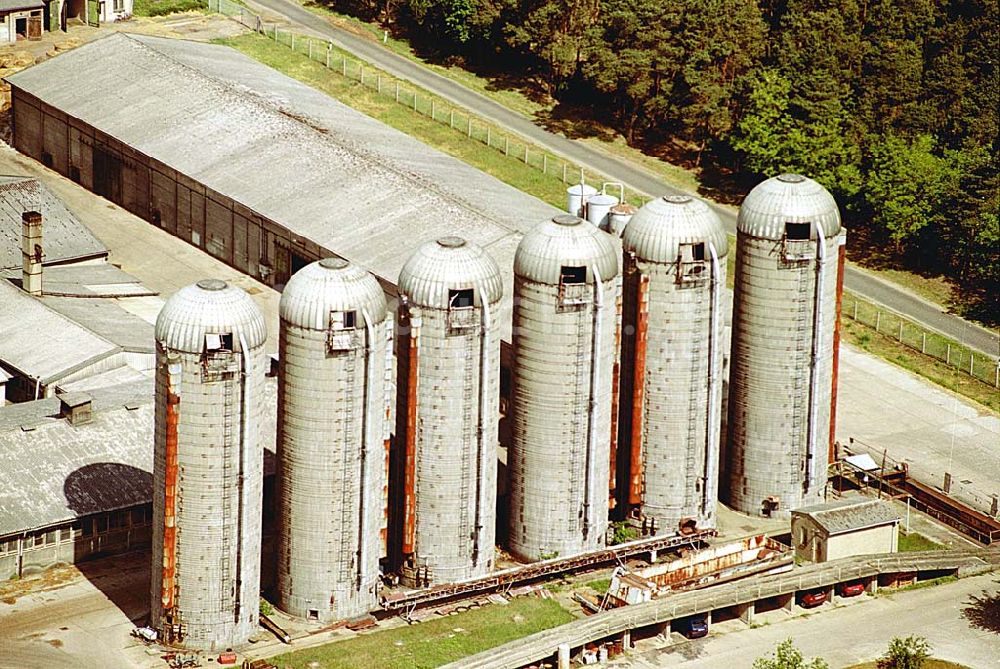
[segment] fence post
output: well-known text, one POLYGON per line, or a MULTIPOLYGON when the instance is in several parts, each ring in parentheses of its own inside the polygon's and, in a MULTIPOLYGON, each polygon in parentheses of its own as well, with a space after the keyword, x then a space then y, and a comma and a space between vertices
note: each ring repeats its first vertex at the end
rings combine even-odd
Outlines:
POLYGON ((413 103, 413 107, 414 111, 418 111, 418 95, 416 91, 414 91, 413 96, 414 96, 413 103))
POLYGON ((903 322, 904 321, 900 320, 899 329, 899 333, 898 337, 900 342, 902 343, 903 339, 903 322))
POLYGON ((858 317, 858 303, 857 299, 854 300, 853 309, 853 320, 857 321, 858 317))
POLYGON ((473 124, 472 119, 470 115, 468 122, 468 137, 470 137, 471 139, 472 133, 473 124))
POLYGON ((330 67, 330 61, 331 51, 328 46, 326 56, 325 65, 328 70, 330 67))
POLYGON ((347 63, 346 54, 342 59, 342 76, 346 77, 347 75, 347 63))
POLYGON ((364 83, 364 73, 363 64, 359 64, 359 75, 360 81, 363 86, 364 83))
POLYGON ((946 364, 950 364, 950 363, 951 346, 949 342, 947 345, 946 354, 946 364))
POLYGON ((547 154, 543 154, 543 174, 547 174, 547 154))
POLYGON ((580 169, 580 183, 583 183, 584 179, 584 169, 582 166, 580 169))
POLYGON ((969 373, 974 376, 974 355, 975 354, 970 351, 970 368, 969 373))
POLYGON ((431 108, 431 114, 432 120, 436 120, 436 101, 432 99, 431 108))
POLYGON ((567 164, 563 162, 562 177, 562 181, 565 185, 567 178, 567 164))
POLYGON ((924 354, 926 354, 926 332, 922 332, 921 351, 924 354))
POLYGON ((995 387, 1000 388, 1000 360, 998 360, 995 372, 995 387))
POLYGON ((397 81, 395 85, 395 100, 398 104, 399 100, 399 82, 397 81))
POLYGON ((290 32, 290 47, 293 52, 294 52, 295 48, 295 41, 294 32, 290 32))
POLYGON ((509 156, 509 137, 505 137, 504 144, 504 150, 505 156, 509 156))
POLYGON ((377 93, 381 94, 381 74, 377 75, 377 83, 376 90, 377 88, 377 93))
POLYGON ((528 146, 526 143, 525 145, 524 161, 526 165, 527 165, 529 161, 529 151, 528 146))
POLYGON ((881 311, 877 310, 876 313, 876 321, 875 326, 876 332, 879 332, 881 311))

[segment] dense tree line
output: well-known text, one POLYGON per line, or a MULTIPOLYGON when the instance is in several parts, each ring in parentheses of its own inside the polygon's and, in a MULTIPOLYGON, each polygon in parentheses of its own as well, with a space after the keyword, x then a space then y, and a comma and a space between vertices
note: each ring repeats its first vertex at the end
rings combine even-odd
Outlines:
POLYGON ((708 174, 731 176, 726 182, 737 190, 781 171, 798 171, 817 179, 834 193, 854 234, 852 253, 917 270, 950 275, 963 287, 960 307, 987 321, 1000 322, 1000 37, 1000 0, 331 0, 339 10, 379 21, 409 35, 414 43, 442 55, 462 58, 470 65, 529 75, 546 94, 560 101, 589 104, 595 116, 611 123, 633 144, 673 146, 677 157, 708 174))

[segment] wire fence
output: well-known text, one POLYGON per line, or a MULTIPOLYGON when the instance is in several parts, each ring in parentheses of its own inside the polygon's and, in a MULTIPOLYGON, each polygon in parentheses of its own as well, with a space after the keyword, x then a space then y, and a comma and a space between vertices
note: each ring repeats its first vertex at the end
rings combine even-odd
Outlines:
MULTIPOLYGON (((228 0, 208 0, 209 9, 237 20, 246 27, 318 63, 348 79, 358 82, 380 95, 435 121, 508 157, 540 172, 543 176, 561 180, 563 184, 589 183, 599 184, 611 180, 606 177, 544 150, 528 140, 490 123, 460 107, 421 91, 334 46, 332 42, 300 34, 274 23, 267 23, 245 7, 228 0)), ((644 204, 649 198, 633 192, 627 199, 636 206, 644 204)))
POLYGON ((949 338, 930 331, 895 312, 852 295, 845 294, 842 309, 842 315, 873 329, 878 333, 885 335, 912 349, 934 358, 995 388, 1000 388, 1000 361, 996 358, 979 353, 958 344, 949 338))

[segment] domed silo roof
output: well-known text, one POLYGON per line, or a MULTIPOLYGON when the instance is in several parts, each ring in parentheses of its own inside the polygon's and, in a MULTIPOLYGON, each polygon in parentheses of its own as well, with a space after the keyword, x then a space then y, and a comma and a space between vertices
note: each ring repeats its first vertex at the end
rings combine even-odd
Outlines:
POLYGON ((233 350, 240 350, 239 334, 243 336, 247 347, 253 349, 263 345, 267 338, 267 328, 263 314, 246 292, 219 279, 203 279, 194 284, 184 287, 168 299, 159 313, 155 327, 155 339, 167 349, 191 353, 203 353, 205 334, 216 333, 232 333, 234 337, 233 350))
POLYGON ((719 257, 725 257, 728 251, 728 239, 719 216, 701 200, 685 195, 669 195, 649 201, 632 217, 623 234, 622 241, 624 250, 634 252, 639 259, 660 263, 674 263, 678 259, 681 244, 689 244, 703 242, 713 244, 719 257))
POLYGON ((523 237, 517 248, 514 263, 514 275, 536 283, 555 285, 560 284, 561 268, 567 266, 585 266, 587 270, 587 283, 593 283, 594 279, 592 269, 595 265, 603 281, 619 274, 619 246, 613 237, 576 216, 568 215, 558 215, 534 228, 523 237))
MULTIPOLYGON (((799 174, 783 174, 764 181, 751 190, 740 206, 737 225, 739 231, 757 238, 782 240, 786 223, 821 223, 825 238, 836 235, 841 227, 839 210, 833 197, 825 188, 815 181, 799 174)), ((813 239, 817 238, 814 225, 809 235, 813 239)))
POLYGON ((449 291, 473 288, 478 288, 475 299, 480 300, 484 294, 489 304, 498 302, 503 297, 503 284, 500 270, 490 255, 481 247, 460 237, 446 237, 425 243, 418 248, 401 269, 398 284, 398 292, 406 297, 415 305, 446 310, 449 306, 449 291))
POLYGON ((310 264, 294 274, 286 285, 280 299, 279 312, 281 320, 289 324, 308 329, 325 330, 329 327, 330 311, 365 311, 374 324, 380 322, 386 317, 386 299, 380 284, 372 274, 361 267, 341 258, 326 258, 310 264))

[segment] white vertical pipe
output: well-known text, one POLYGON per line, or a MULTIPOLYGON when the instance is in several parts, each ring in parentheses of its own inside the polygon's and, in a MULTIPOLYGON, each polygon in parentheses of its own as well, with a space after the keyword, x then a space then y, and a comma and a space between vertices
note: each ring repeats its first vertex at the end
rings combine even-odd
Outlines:
POLYGON ((380 408, 373 412, 371 389, 374 385, 372 375, 375 367, 373 363, 377 344, 374 327, 367 309, 362 309, 362 314, 365 325, 366 335, 364 353, 364 384, 362 400, 363 417, 362 422, 362 436, 359 468, 360 472, 359 497, 358 505, 357 564, 356 589, 360 592, 363 585, 366 566, 365 541, 366 521, 367 467, 368 453, 373 425, 373 416, 382 414, 380 408))
POLYGON ((816 429, 818 393, 818 360, 820 355, 823 323, 823 287, 825 272, 825 234, 821 223, 817 219, 815 223, 817 235, 817 259, 816 282, 814 294, 814 312, 810 366, 809 408, 807 445, 807 476, 804 485, 804 492, 809 492, 815 473, 816 447, 816 429))
POLYGON ((708 391, 706 413, 706 427, 704 481, 702 489, 702 514, 706 514, 710 500, 709 484, 716 475, 712 454, 718 454, 718 445, 720 434, 714 429, 713 420, 714 413, 713 408, 718 380, 718 370, 716 366, 716 357, 718 329, 718 316, 720 309, 720 265, 716 249, 713 243, 709 240, 708 244, 712 267, 708 351, 709 358, 708 365, 708 391))
POLYGON ((238 625, 240 621, 242 598, 242 568, 244 556, 251 550, 243 544, 245 535, 244 530, 244 523, 248 521, 244 517, 246 507, 244 499, 244 479, 247 468, 246 457, 247 449, 245 443, 248 427, 247 385, 249 381, 251 372, 248 363, 250 352, 242 330, 238 334, 241 349, 240 356, 241 371, 240 382, 240 429, 238 445, 239 452, 238 491, 238 508, 237 545, 239 553, 236 557, 236 565, 237 575, 235 587, 235 597, 234 608, 235 618, 234 622, 238 625))
POLYGON ((584 539, 588 537, 591 521, 590 515, 591 511, 590 504, 593 461, 593 455, 597 447, 596 420, 597 405, 596 396, 599 383, 599 370, 600 366, 599 357, 601 350, 601 335, 602 315, 604 306, 602 278, 595 263, 591 268, 594 276, 594 297, 592 347, 590 360, 591 366, 587 428, 588 432, 585 465, 584 496, 584 539))
POLYGON ((484 505, 483 494, 485 487, 483 467, 484 453, 484 436, 487 432, 487 426, 486 421, 491 419, 487 414, 487 409, 489 402, 490 385, 488 381, 490 377, 490 366, 489 362, 490 346, 489 332, 491 325, 491 315, 486 292, 478 289, 481 301, 482 315, 480 346, 480 385, 478 413, 476 464, 476 490, 473 547, 473 566, 478 566, 480 548, 482 509, 484 505))

